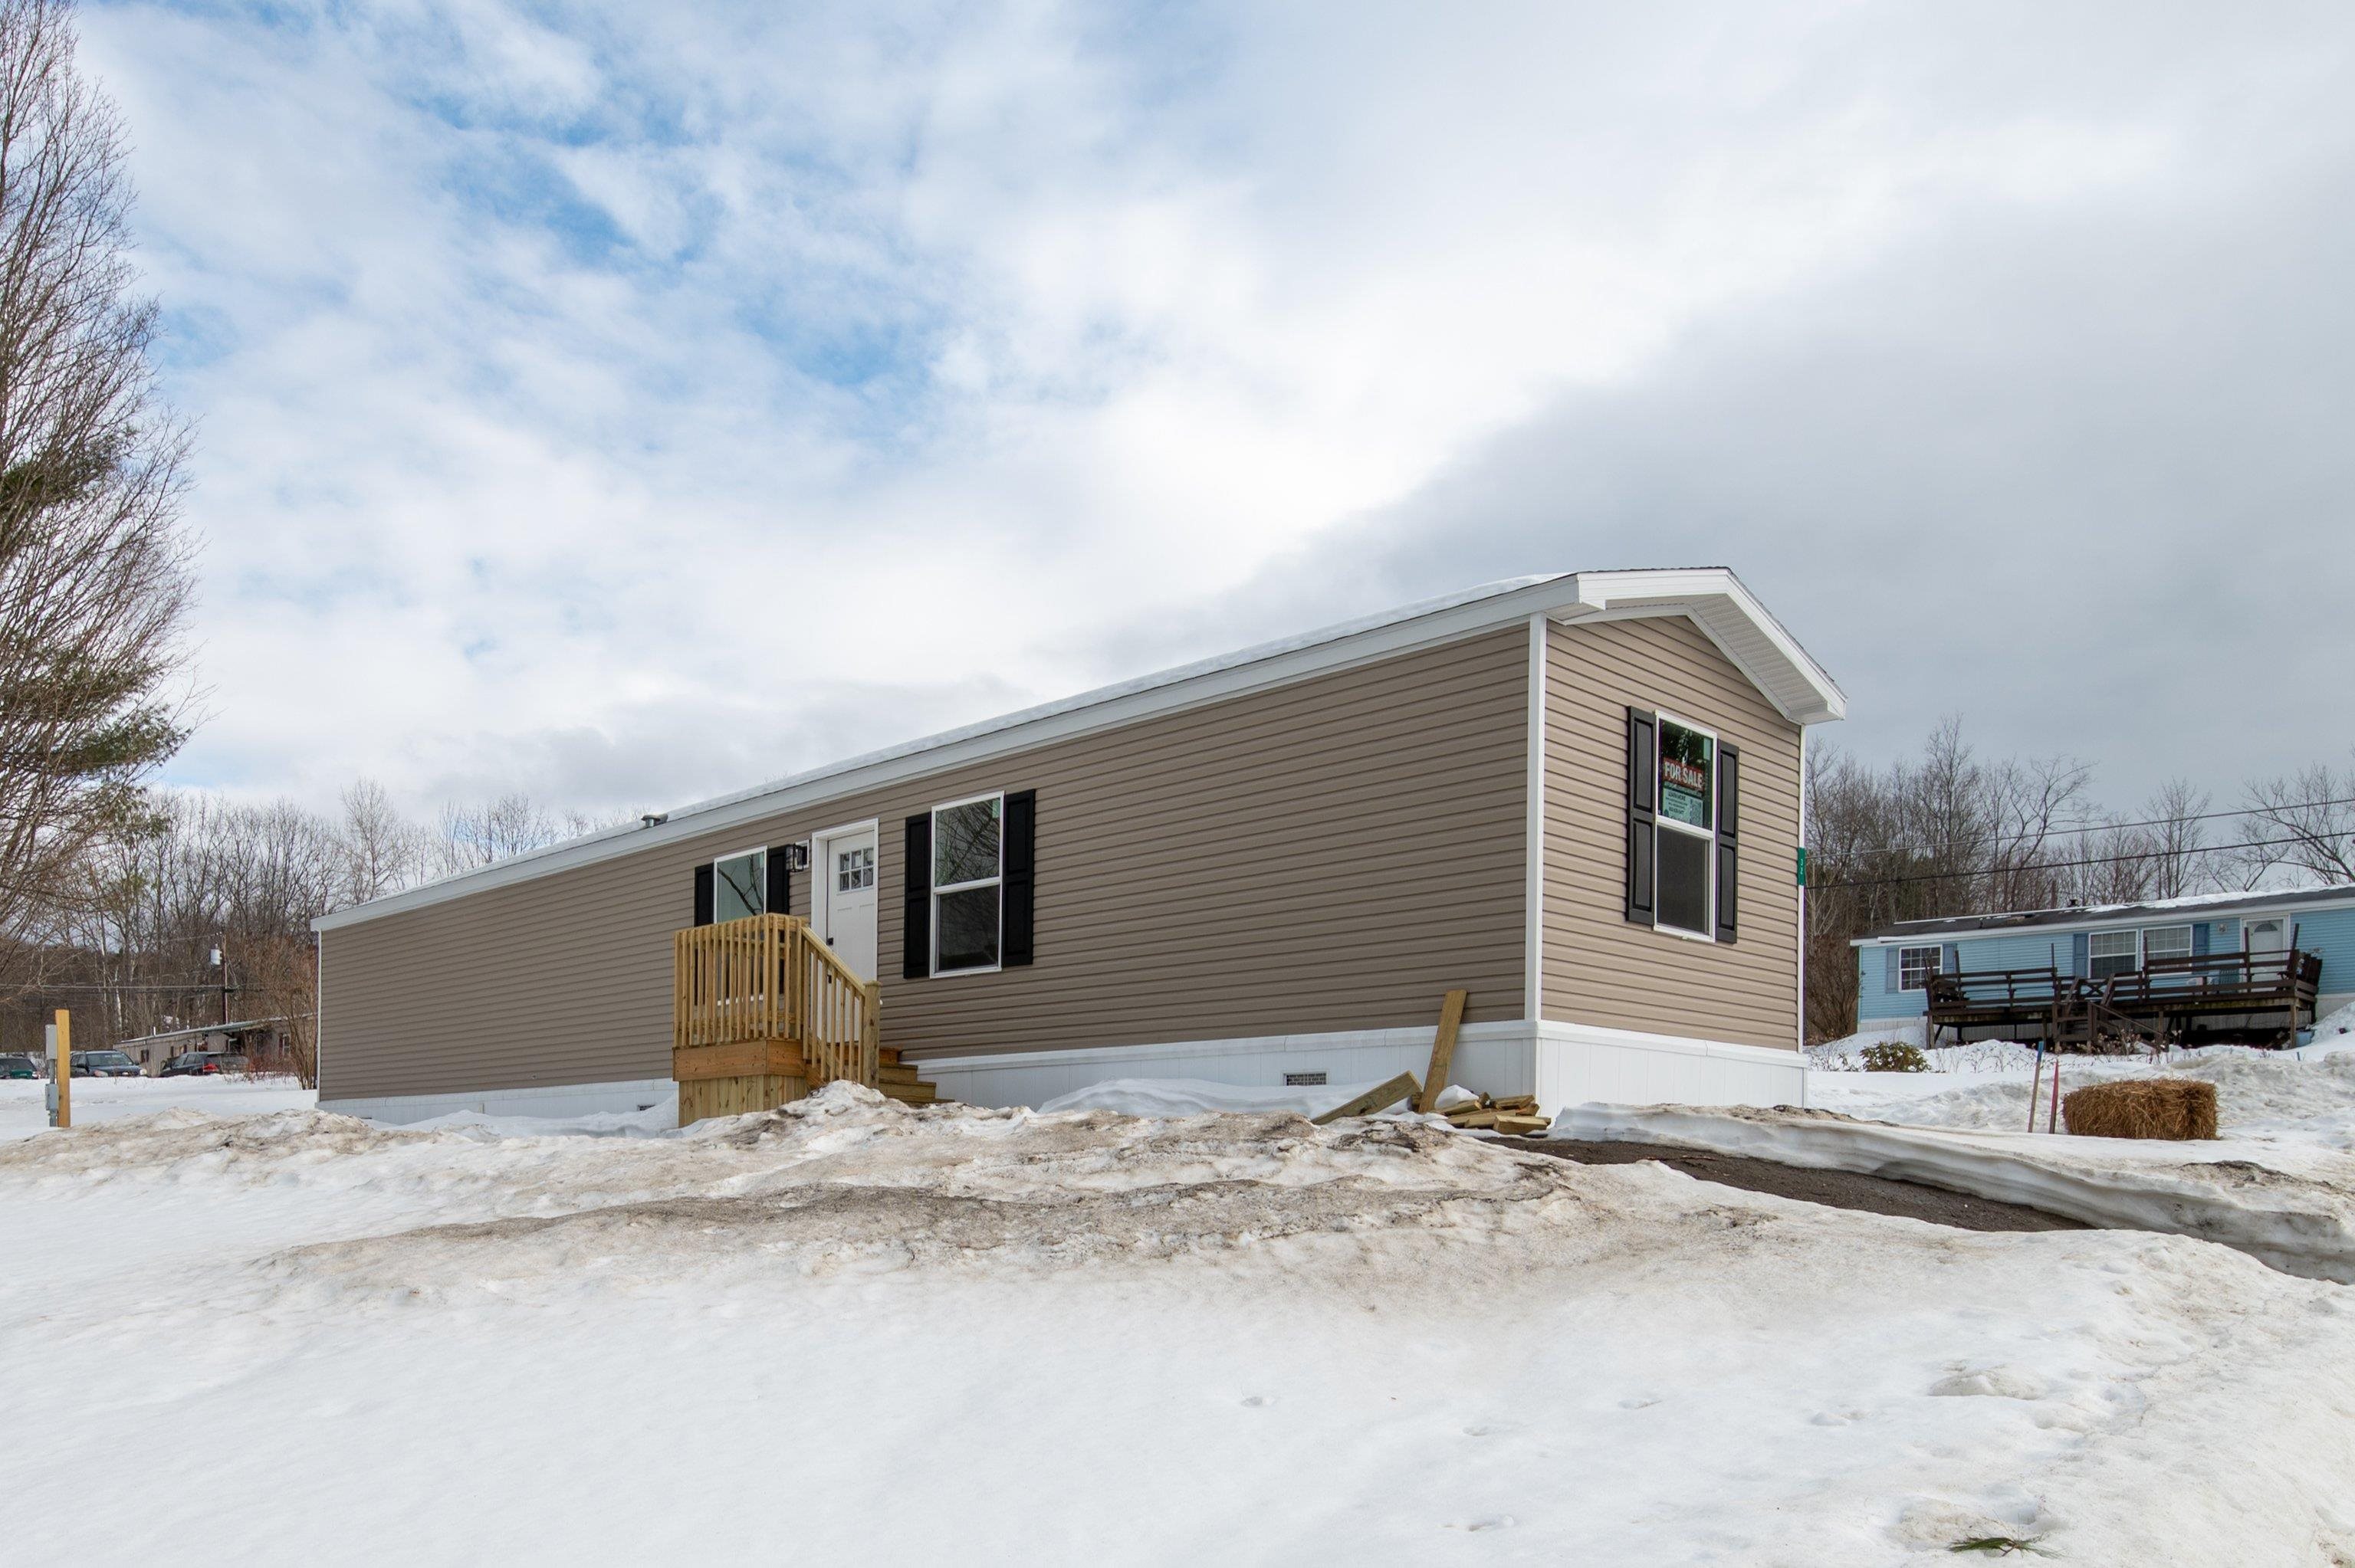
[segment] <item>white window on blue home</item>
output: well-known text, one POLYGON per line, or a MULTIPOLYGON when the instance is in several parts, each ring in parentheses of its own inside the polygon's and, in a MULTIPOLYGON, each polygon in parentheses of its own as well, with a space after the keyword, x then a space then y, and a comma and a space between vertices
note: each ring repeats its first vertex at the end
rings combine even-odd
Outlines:
POLYGON ((1942 948, 1934 946, 1900 948, 1899 952, 1899 990, 1903 992, 1926 990, 1928 980, 1941 972, 1942 948))
POLYGON ((1713 932, 1712 870, 1716 862, 1715 828, 1716 738, 1711 734, 1662 716, 1658 722, 1658 801, 1656 822, 1656 924, 1689 935, 1710 938, 1713 932))
POLYGON ((767 850, 758 848, 717 859, 713 864, 713 919, 723 922, 762 914, 766 910, 767 850))
POLYGON ((936 807, 932 813, 932 972, 936 974, 993 969, 1000 966, 1003 906, 1003 795, 993 795, 936 807))
POLYGON ((2143 959, 2146 963, 2161 959, 2189 958, 2193 952, 2192 927, 2188 924, 2149 928, 2143 932, 2143 959))
POLYGON ((2096 982, 2136 970, 2140 963, 2138 934, 2131 930, 2120 931, 2098 931, 2091 934, 2089 944, 2089 978, 2096 982))

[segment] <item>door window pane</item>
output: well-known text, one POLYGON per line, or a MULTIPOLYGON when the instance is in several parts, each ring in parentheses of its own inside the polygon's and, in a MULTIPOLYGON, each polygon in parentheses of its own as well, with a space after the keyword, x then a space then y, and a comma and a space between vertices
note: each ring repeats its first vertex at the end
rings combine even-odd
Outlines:
POLYGON ((763 913, 765 909, 765 851, 757 851, 717 862, 715 868, 714 919, 724 922, 763 913))

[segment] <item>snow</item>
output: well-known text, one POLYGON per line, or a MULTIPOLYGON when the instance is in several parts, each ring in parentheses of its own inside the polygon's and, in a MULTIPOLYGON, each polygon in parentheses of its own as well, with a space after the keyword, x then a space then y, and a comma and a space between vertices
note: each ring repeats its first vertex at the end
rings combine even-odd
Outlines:
MULTIPOLYGON (((2173 1052, 2156 1065, 2147 1057, 2062 1057, 2062 1093, 2096 1082, 2163 1074, 2206 1079, 2218 1086, 2220 1130, 2233 1141, 2270 1146, 2309 1146, 2355 1152, 2355 1050, 2317 1046, 2279 1053, 2225 1046, 2173 1052)), ((1991 1071, 1913 1074, 1809 1072, 1806 1091, 1810 1107, 1916 1126, 1992 1130, 2027 1129, 2033 1054, 2022 1053, 2016 1065, 1991 1071)), ((2036 1124, 2048 1125, 2051 1078, 2048 1058, 2036 1124)))
POLYGON ((292 1105, 230 1116, 209 1084, 158 1111, 0 1143, 0 1408, 8 1414, 9 1556, 71 1563, 758 1560, 1182 1563, 1242 1561, 1950 1563, 1958 1540, 2009 1534, 2076 1562, 2308 1563, 2355 1550, 2355 1296, 2195 1240, 2125 1231, 1984 1235, 1698 1184, 1658 1165, 1572 1166, 1401 1118, 1315 1127, 1282 1111, 1166 1117, 903 1107, 840 1085, 784 1110, 686 1129, 469 1120, 393 1129, 292 1105))
POLYGON ((2318 1148, 2268 1147, 2225 1141, 2170 1142, 1911 1127, 1857 1121, 1823 1110, 1589 1105, 1565 1110, 1552 1129, 1564 1138, 1654 1142, 1751 1156, 1795 1166, 1838 1170, 1917 1181, 2041 1209, 2100 1226, 2132 1227, 2195 1236, 2236 1248, 2291 1274, 2355 1284, 2355 1159, 2318 1148))
MULTIPOLYGON (((309 1107, 316 1104, 315 1091, 304 1090, 292 1077, 208 1076, 168 1078, 75 1078, 70 1085, 73 1118, 78 1126, 88 1126, 170 1107, 199 1107, 223 1115, 309 1107)), ((0 1080, 0 1139, 27 1137, 48 1128, 46 1080, 0 1080)))

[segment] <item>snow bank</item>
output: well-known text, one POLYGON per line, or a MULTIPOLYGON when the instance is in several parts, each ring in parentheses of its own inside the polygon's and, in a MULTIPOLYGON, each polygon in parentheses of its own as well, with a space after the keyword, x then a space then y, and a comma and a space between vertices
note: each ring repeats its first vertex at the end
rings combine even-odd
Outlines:
MULTIPOLYGON (((2062 1058, 2062 1093, 2091 1083, 2163 1073, 2203 1078, 2218 1086, 2221 1127, 2228 1136, 2275 1144, 2302 1143, 2355 1152, 2355 1051, 2274 1053, 2231 1046, 2173 1053, 2156 1067, 2147 1058, 2062 1058)), ((1922 1126, 1992 1130, 2027 1130, 2031 1083, 2030 1072, 2016 1070, 1998 1075, 1880 1074, 1809 1076, 1809 1105, 1863 1118, 1922 1126)), ((2049 1110, 2051 1082, 2049 1063, 2038 1105, 2049 1110)), ((2041 1110, 2037 1126, 2045 1126, 2050 1117, 2041 1110)))
POLYGON ((1565 1111, 1555 1122, 1554 1134, 1573 1139, 1644 1141, 1753 1156, 1795 1166, 1838 1170, 1918 1181, 2057 1213, 2099 1226, 2136 1228, 2187 1235, 2232 1246, 2291 1274, 2355 1284, 2355 1160, 2319 1150, 2260 1150, 2268 1163, 2256 1163, 2248 1146, 2223 1143, 2167 1143, 2007 1132, 1964 1132, 1861 1121, 1820 1110, 1588 1105, 1565 1111))
POLYGON ((184 1110, 0 1146, 0 1409, 8 1412, 11 1553, 28 1562, 814 1561, 1950 1563, 1973 1536, 2032 1538, 2078 1562, 2286 1564, 2355 1556, 2355 1312, 2338 1288, 2268 1270, 2235 1253, 2168 1234, 1983 1234, 1796 1203, 1693 1181, 1658 1166, 1581 1167, 1401 1119, 1318 1128, 1281 1110, 1155 1118, 907 1106, 844 1085, 764 1115, 645 1136, 477 1126, 386 1128, 313 1111, 226 1118, 184 1110), (138 1462, 127 1484, 92 1489, 125 1455, 236 1455, 234 1481, 218 1466, 138 1462))

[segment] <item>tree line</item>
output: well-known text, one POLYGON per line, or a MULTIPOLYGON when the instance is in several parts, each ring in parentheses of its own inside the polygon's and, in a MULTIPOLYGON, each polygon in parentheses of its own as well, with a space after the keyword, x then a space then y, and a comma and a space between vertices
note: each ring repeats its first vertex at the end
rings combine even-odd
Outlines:
POLYGON ((1934 727, 1917 752, 1880 767, 1830 747, 1810 752, 1807 785, 1807 1027, 1811 1038, 1835 1038, 1855 1029, 1859 976, 1849 939, 1896 922, 1994 912, 2129 903, 2280 885, 2355 882, 2355 769, 2321 765, 2248 782, 2230 805, 2181 779, 2168 780, 2130 811, 2105 809, 2094 800, 2092 765, 2069 758, 1983 758, 1967 741, 1958 719, 1934 727))
POLYGON ((0 959, 0 1045, 29 1049, 52 1006, 73 1008, 79 1041, 96 1047, 198 1025, 261 1019, 282 1021, 286 1033, 285 1061, 267 1064, 311 1079, 315 1063, 315 948, 309 923, 321 914, 484 865, 606 825, 576 813, 557 814, 519 793, 447 806, 431 821, 406 816, 379 784, 363 779, 342 792, 339 812, 313 811, 289 800, 246 804, 191 791, 152 791, 53 873, 43 898, 11 932, 0 959))

